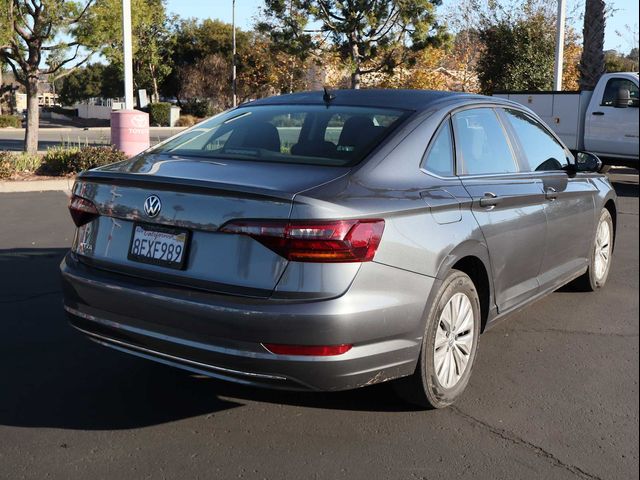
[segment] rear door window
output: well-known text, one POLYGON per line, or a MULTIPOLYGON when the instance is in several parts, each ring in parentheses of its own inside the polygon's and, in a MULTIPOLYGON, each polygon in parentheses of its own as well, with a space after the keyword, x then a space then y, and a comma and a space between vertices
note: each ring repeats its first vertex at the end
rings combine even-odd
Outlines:
POLYGON ((503 174, 519 172, 514 154, 507 138, 506 133, 495 111, 491 108, 478 108, 461 111, 452 116, 456 146, 458 155, 457 159, 458 173, 464 175, 503 174))
POLYGON ((523 149, 531 171, 540 171, 561 170, 568 165, 568 161, 566 151, 557 141, 545 128, 541 123, 523 112, 509 109, 504 109, 505 116, 514 130, 523 149))

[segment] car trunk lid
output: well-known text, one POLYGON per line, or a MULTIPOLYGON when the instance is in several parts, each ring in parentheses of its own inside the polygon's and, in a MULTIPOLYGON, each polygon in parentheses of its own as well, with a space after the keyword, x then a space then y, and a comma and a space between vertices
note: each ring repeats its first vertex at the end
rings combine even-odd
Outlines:
POLYGON ((79 228, 73 247, 83 261, 100 268, 154 280, 225 293, 268 298, 288 264, 286 260, 250 237, 219 232, 219 228, 230 220, 246 219, 289 219, 293 198, 297 193, 340 177, 348 171, 344 168, 233 161, 216 161, 149 155, 83 173, 74 187, 74 193, 93 202, 100 214, 98 218, 79 228), (135 225, 186 229, 190 236, 186 260, 182 269, 144 263, 129 257, 135 225), (161 211, 152 218, 144 210, 145 200, 153 194, 161 200, 161 211))

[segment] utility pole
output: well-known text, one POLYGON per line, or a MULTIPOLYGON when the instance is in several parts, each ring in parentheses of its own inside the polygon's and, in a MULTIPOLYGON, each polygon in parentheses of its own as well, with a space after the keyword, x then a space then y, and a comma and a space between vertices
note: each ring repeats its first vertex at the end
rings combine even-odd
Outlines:
POLYGON ((122 16, 124 57, 125 107, 126 110, 134 110, 133 80, 132 51, 132 39, 131 16, 131 0, 122 0, 122 5, 123 9, 122 16))
POLYGON ((123 110, 111 110, 111 137, 110 142, 119 150, 123 151, 129 158, 149 148, 150 143, 149 126, 149 114, 138 110, 134 110, 133 75, 132 56, 131 0, 122 0, 123 53, 124 57, 125 104, 123 110))
POLYGON ((232 0, 232 89, 233 103, 233 107, 237 107, 237 86, 236 63, 236 39, 235 16, 235 0, 232 0))
POLYGON ((565 22, 566 18, 566 0, 558 0, 557 22, 556 37, 555 60, 553 90, 558 91, 562 90, 563 59, 564 53, 565 22))

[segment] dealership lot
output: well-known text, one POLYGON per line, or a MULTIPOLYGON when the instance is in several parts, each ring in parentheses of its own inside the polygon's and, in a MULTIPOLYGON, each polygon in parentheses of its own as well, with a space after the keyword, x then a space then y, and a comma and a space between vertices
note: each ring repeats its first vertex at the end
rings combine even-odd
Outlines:
POLYGON ((400 401, 386 383, 352 392, 329 394, 273 392, 241 387, 189 374, 97 346, 68 327, 62 309, 57 266, 70 242, 73 231, 63 192, 0 194, 0 478, 403 478, 543 478, 626 479, 638 477, 638 172, 617 169, 611 176, 620 197, 617 246, 612 275, 604 291, 589 295, 564 288, 482 335, 478 360, 467 394, 454 408, 437 411, 418 411, 400 401))

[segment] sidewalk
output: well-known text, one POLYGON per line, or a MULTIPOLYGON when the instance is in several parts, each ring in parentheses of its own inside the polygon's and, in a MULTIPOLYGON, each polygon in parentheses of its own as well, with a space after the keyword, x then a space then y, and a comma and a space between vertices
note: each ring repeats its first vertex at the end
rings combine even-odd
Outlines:
POLYGON ((63 177, 65 178, 53 179, 18 181, 0 181, 0 193, 36 192, 53 191, 63 191, 69 196, 75 180, 75 177, 63 177))

